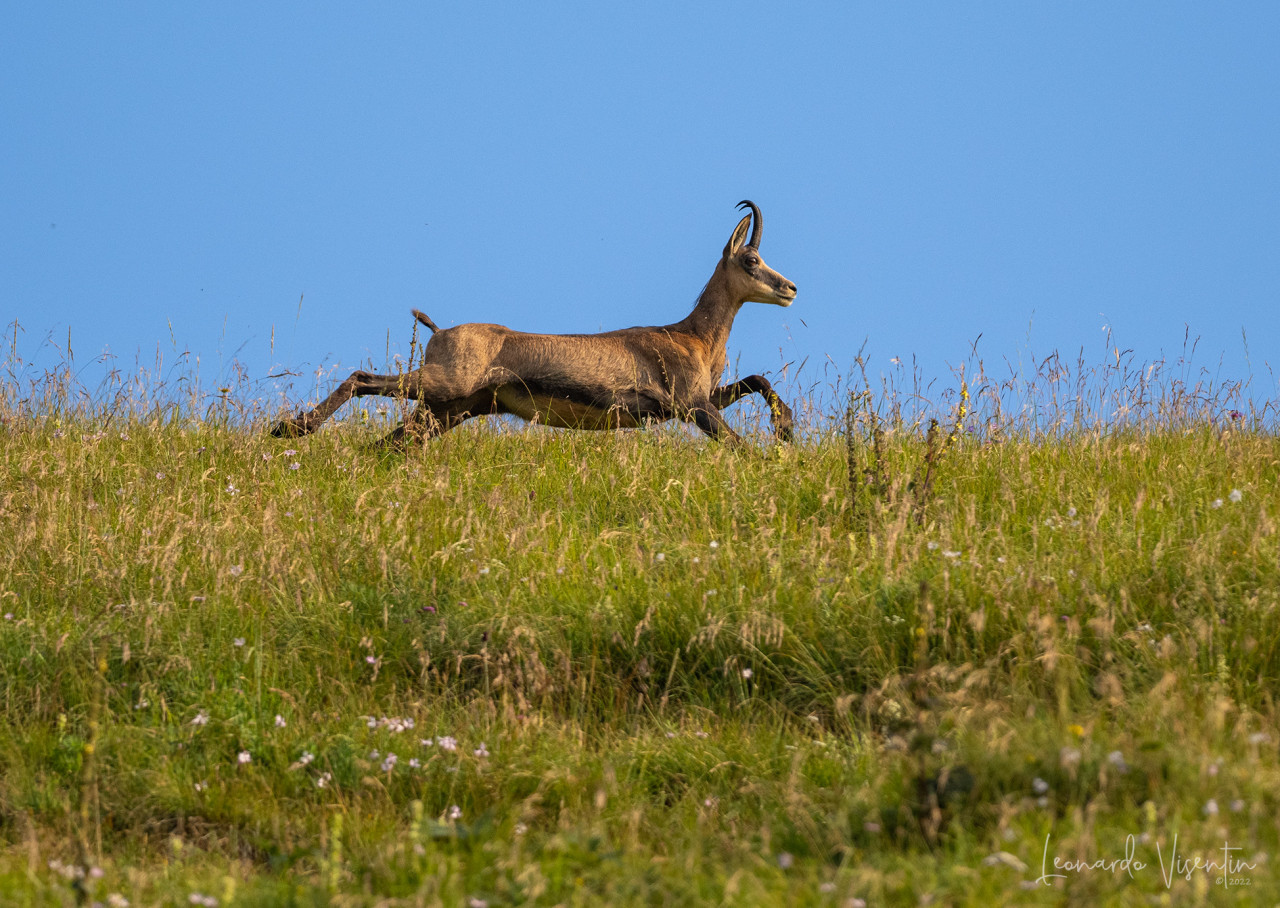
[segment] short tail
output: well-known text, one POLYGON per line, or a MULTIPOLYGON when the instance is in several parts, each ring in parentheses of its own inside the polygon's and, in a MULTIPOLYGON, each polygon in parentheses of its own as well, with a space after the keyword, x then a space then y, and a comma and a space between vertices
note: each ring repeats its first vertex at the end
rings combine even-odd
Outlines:
POLYGON ((415 318, 434 333, 440 330, 436 324, 425 314, 419 310, 415 309, 410 309, 415 318))

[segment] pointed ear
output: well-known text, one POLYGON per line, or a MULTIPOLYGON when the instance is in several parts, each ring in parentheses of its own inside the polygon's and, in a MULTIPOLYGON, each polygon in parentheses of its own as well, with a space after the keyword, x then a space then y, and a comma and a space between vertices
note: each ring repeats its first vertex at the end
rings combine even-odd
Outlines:
POLYGON ((743 246, 753 217, 748 213, 739 223, 734 230, 724 250, 723 255, 726 258, 734 254, 743 246))

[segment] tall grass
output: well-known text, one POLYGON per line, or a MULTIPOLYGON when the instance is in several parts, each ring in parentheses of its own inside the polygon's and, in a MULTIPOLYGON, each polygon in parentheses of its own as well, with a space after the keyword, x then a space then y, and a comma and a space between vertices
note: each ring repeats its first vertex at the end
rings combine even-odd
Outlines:
POLYGON ((6 904, 802 904, 1272 903, 1280 815, 1277 470, 1273 404, 1247 386, 1129 365, 1121 354, 1092 369, 1047 359, 1037 373, 994 382, 975 355, 962 374, 973 404, 959 421, 955 395, 908 391, 896 370, 846 420, 847 382, 812 396, 803 443, 732 450, 671 429, 592 435, 475 422, 403 457, 370 450, 396 412, 358 411, 311 437, 283 443, 263 436, 270 416, 246 385, 206 393, 152 374, 85 392, 69 368, 32 377, 13 364, 0 396, 0 891, 6 904), (1228 874, 1169 868, 1175 836, 1178 860, 1231 858, 1248 863, 1228 874), (1053 861, 1120 861, 1128 839, 1144 868, 1054 870, 1053 861), (930 454, 927 418, 942 426, 930 454))

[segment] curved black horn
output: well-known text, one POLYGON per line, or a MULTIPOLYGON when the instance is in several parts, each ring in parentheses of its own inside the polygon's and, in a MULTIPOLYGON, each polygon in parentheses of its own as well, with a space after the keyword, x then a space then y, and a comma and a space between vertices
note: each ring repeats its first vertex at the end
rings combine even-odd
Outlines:
POLYGON ((758 249, 762 235, 762 216, 760 211, 756 204, 749 200, 742 200, 736 207, 740 209, 749 207, 753 215, 753 223, 751 236, 746 245, 758 249))

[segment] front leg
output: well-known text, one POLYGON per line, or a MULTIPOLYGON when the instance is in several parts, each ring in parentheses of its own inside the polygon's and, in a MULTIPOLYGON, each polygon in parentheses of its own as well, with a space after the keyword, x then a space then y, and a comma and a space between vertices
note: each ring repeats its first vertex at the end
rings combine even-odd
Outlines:
POLYGON ((713 438, 735 445, 741 443, 742 439, 731 427, 711 401, 690 408, 690 415, 697 426, 706 434, 713 438))
POLYGON ((770 407, 771 421, 775 436, 782 441, 789 442, 793 441, 793 415, 791 410, 774 390, 768 380, 760 375, 751 375, 731 385, 720 386, 711 393, 711 401, 714 406, 721 409, 735 402, 742 397, 751 393, 759 393, 770 407))

